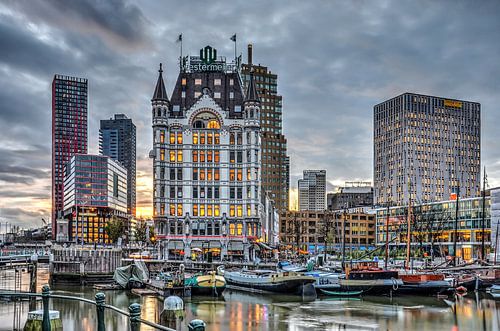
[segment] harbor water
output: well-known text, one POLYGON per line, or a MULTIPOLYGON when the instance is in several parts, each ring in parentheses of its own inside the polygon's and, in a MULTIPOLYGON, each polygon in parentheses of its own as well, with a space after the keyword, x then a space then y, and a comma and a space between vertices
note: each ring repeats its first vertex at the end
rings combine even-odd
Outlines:
MULTIPOLYGON (((260 295, 226 289, 221 298, 215 299, 210 297, 194 298, 185 301, 185 324, 196 317, 207 322, 207 330, 289 330, 293 331, 312 330, 447 330, 500 331, 500 303, 486 293, 474 293, 456 300, 452 296, 447 300, 428 297, 364 297, 360 299, 343 299, 321 298, 314 300, 303 299, 293 296, 271 295, 260 295)), ((96 330, 95 307, 82 302, 51 299, 52 309, 60 311, 64 330, 96 330)), ((159 323, 163 300, 153 296, 140 297, 125 291, 106 291, 106 302, 119 308, 126 310, 131 303, 136 302, 142 304, 142 318, 159 323)), ((22 330, 30 307, 27 301, 12 302, 0 301, 0 330, 22 330)), ((4 271, 0 273, 0 289, 28 289, 29 274, 21 272, 4 271)), ((86 297, 93 300, 96 292, 91 286, 52 286, 53 291, 58 294, 86 297)), ((127 330, 128 326, 127 318, 106 310, 105 315, 107 330, 127 330)), ((48 281, 48 271, 39 267, 38 290, 48 281)), ((152 330, 144 326, 140 330, 152 330)), ((39 308, 42 302, 37 302, 39 308)))

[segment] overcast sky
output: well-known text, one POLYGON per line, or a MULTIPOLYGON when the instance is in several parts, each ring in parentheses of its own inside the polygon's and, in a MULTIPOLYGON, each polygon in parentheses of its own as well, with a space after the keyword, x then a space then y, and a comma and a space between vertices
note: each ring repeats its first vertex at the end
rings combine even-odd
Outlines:
POLYGON ((348 180, 372 181, 372 121, 373 105, 406 91, 476 101, 482 104, 482 162, 487 168, 490 186, 500 185, 500 128, 500 1, 224 1, 142 1, 136 4, 123 1, 15 1, 0 2, 0 221, 26 226, 41 225, 41 217, 49 218, 51 190, 51 81, 55 73, 89 78, 89 151, 97 154, 99 121, 121 112, 132 118, 137 127, 138 187, 138 212, 148 216, 151 209, 152 165, 147 156, 152 144, 151 113, 150 101, 157 77, 158 63, 164 63, 168 92, 170 96, 178 71, 179 45, 174 42, 181 32, 184 37, 184 54, 196 54, 207 43, 218 49, 218 54, 231 57, 234 52, 230 37, 236 32, 238 52, 245 52, 247 43, 254 43, 254 62, 267 66, 278 75, 278 91, 283 97, 284 130, 291 159, 291 186, 295 187, 303 169, 326 169, 331 188, 348 180))

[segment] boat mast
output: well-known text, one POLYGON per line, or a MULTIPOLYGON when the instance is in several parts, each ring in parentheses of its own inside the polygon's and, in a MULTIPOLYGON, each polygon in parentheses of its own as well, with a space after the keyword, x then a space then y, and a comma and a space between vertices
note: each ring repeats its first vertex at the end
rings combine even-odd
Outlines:
POLYGON ((343 218, 342 245, 342 262, 341 267, 342 265, 342 270, 345 270, 345 246, 346 232, 345 234, 346 228, 346 223, 347 217, 346 212, 346 208, 344 205, 343 218))
POLYGON ((411 189, 411 180, 409 183, 409 202, 407 220, 407 235, 406 264, 406 269, 410 269, 410 260, 411 240, 411 220, 412 210, 411 189))
POLYGON ((497 220, 496 231, 495 248, 494 263, 496 266, 497 258, 497 254, 498 240, 499 222, 497 220))
POLYGON ((457 188, 456 200, 455 217, 454 231, 453 250, 454 253, 453 258, 453 265, 457 267, 457 262, 456 257, 457 259, 457 243, 458 227, 459 209, 459 205, 460 185, 460 181, 457 188))
POLYGON ((386 226, 386 236, 385 255, 385 265, 384 269, 387 269, 388 265, 389 251, 389 211, 390 213, 389 207, 390 205, 388 201, 387 205, 387 209, 386 226))
POLYGON ((486 171, 484 166, 483 182, 482 203, 482 232, 481 251, 481 258, 484 262, 486 260, 485 257, 485 206, 486 190, 485 192, 486 186, 486 171))

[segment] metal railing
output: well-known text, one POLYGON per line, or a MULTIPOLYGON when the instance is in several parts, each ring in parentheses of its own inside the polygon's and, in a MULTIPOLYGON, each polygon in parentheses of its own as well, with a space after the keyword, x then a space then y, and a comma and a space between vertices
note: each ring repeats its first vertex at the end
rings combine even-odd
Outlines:
MULTIPOLYGON (((80 297, 67 296, 63 295, 51 294, 49 285, 44 285, 42 288, 42 293, 19 292, 5 291, 0 292, 0 297, 41 297, 42 299, 43 310, 42 323, 42 331, 51 331, 51 328, 49 312, 49 298, 78 301, 97 306, 96 307, 97 317, 97 331, 105 331, 104 313, 105 309, 108 309, 128 317, 131 331, 139 331, 142 323, 158 330, 171 331, 176 331, 176 330, 145 320, 141 318, 141 305, 137 303, 132 303, 128 308, 128 312, 113 306, 105 303, 105 294, 101 292, 95 294, 95 301, 80 297)), ((201 331, 205 330, 204 322, 197 320, 192 320, 189 326, 189 330, 197 331, 201 331)))

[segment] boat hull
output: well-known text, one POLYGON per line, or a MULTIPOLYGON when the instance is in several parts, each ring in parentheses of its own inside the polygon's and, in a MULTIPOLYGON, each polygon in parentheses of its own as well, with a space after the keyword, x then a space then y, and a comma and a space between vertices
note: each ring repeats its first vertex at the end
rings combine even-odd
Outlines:
POLYGON ((199 275, 185 281, 185 285, 190 286, 192 295, 200 295, 221 296, 226 287, 226 282, 224 277, 218 275, 214 274, 204 275, 199 275))
POLYGON ((342 291, 346 292, 355 291, 363 291, 364 295, 370 294, 371 295, 380 294, 384 294, 397 293, 403 284, 403 282, 399 279, 369 279, 365 280, 353 279, 341 279, 339 282, 341 288, 335 291, 342 291))
POLYGON ((278 277, 274 278, 268 277, 259 278, 245 277, 238 274, 237 273, 225 272, 224 277, 228 286, 233 286, 239 289, 245 289, 250 291, 254 290, 266 292, 299 295, 307 295, 306 291, 312 287, 312 283, 314 283, 314 278, 305 276, 278 277))
POLYGON ((454 290, 447 281, 429 281, 428 282, 414 283, 409 283, 403 282, 403 285, 398 289, 398 293, 403 294, 423 295, 427 296, 431 296, 439 294, 447 294, 453 292, 454 290))

